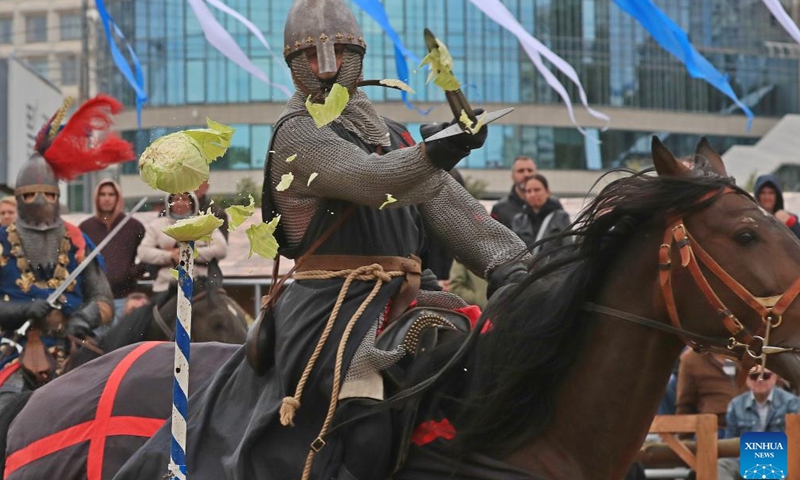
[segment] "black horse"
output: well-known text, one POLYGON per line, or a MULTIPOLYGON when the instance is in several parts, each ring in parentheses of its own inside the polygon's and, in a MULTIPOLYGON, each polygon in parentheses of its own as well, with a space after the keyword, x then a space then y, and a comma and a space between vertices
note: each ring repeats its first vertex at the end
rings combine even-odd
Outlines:
MULTIPOLYGON (((122 318, 99 339, 96 347, 75 348, 63 367, 65 371, 69 371, 94 359, 102 354, 140 341, 173 341, 177 309, 177 287, 173 284, 167 291, 157 294, 146 304, 122 318)), ((192 341, 197 342, 217 341, 225 343, 240 344, 244 343, 248 326, 246 312, 222 290, 223 276, 217 264, 215 260, 209 264, 208 276, 198 277, 194 283, 192 331, 192 341)), ((25 373, 23 368, 19 368, 7 377, 0 391, 0 412, 10 400, 9 394, 35 389, 41 386, 34 375, 25 373)), ((13 368, 13 364, 5 368, 13 368)))
MULTIPOLYGON (((248 327, 247 314, 222 288, 223 276, 215 259, 208 265, 208 275, 197 278, 194 283, 194 296, 192 300, 192 329, 191 333, 193 342, 206 342, 215 341, 225 343, 240 344, 244 343, 248 327)), ((150 301, 119 320, 100 340, 98 345, 102 351, 107 352, 141 341, 173 341, 177 307, 177 286, 173 283, 168 290, 152 297, 150 301)), ((91 349, 83 348, 71 360, 67 370, 73 369, 98 357, 98 353, 91 349)))

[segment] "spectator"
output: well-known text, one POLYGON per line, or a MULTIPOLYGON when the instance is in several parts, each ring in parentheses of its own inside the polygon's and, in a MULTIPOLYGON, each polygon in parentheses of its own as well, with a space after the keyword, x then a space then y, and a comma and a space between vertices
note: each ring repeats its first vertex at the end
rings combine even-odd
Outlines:
POLYGON ((449 291, 459 296, 469 304, 478 306, 483 310, 487 302, 487 288, 488 284, 486 280, 473 273, 460 262, 454 261, 449 276, 449 291))
POLYGON ((224 209, 217 204, 216 203, 212 204, 210 199, 207 195, 209 185, 207 181, 201 184, 195 192, 195 194, 198 200, 199 208, 199 212, 205 212, 210 209, 213 215, 219 219, 223 220, 223 224, 219 228, 226 241, 228 240, 229 227, 227 214, 224 209))
POLYGON ((141 292, 135 292, 130 294, 126 297, 123 312, 123 316, 130 314, 134 310, 142 306, 146 305, 149 301, 147 295, 141 292))
MULTIPOLYGON (((535 174, 526 178, 523 184, 526 204, 522 212, 517 214, 513 220, 511 229, 520 237, 530 250, 538 240, 562 233, 567 230, 571 222, 569 216, 559 203, 551 199, 548 181, 542 174, 535 174)), ((564 244, 569 243, 569 239, 559 239, 534 248, 533 254, 543 253, 554 249, 564 244)))
POLYGON ((535 174, 537 170, 536 165, 532 158, 525 156, 518 156, 514 161, 512 165, 512 188, 508 195, 497 202, 493 207, 491 212, 491 216, 510 229, 514 218, 517 214, 522 212, 525 205, 525 179, 535 174))
POLYGON ((777 179, 774 175, 769 174, 760 176, 757 178, 754 190, 754 194, 760 206, 776 217, 780 221, 786 225, 799 239, 800 237, 800 223, 798 223, 798 216, 784 210, 784 200, 782 190, 777 179))
MULTIPOLYGON (((170 282, 174 278, 170 271, 179 261, 179 251, 177 243, 174 239, 163 233, 162 229, 178 220, 190 217, 197 214, 199 210, 197 197, 191 192, 181 194, 168 194, 166 202, 166 215, 159 217, 151 222, 146 226, 144 238, 138 248, 137 252, 141 261, 153 265, 160 266, 152 287, 153 292, 159 292, 167 290, 170 282)), ((195 241, 196 254, 194 272, 195 276, 205 275, 207 271, 207 264, 214 259, 222 260, 227 255, 227 244, 221 232, 217 229, 213 232, 211 241, 195 241)))
POLYGON ((7 196, 0 199, 0 226, 5 227, 9 225, 15 221, 17 216, 17 203, 15 197, 11 196, 7 196))
MULTIPOLYGON (((138 220, 131 218, 108 244, 103 248, 102 253, 106 263, 106 275, 111 286, 114 298, 115 322, 122 316, 126 297, 137 288, 137 280, 144 272, 144 266, 136 264, 137 249, 143 238, 145 231, 144 227, 138 220)), ((95 190, 94 203, 95 214, 81 223, 78 227, 96 244, 102 242, 106 237, 125 217, 123 210, 124 202, 120 186, 115 181, 109 179, 98 182, 95 190)))
MULTIPOLYGON (((726 438, 736 438, 747 432, 780 432, 785 430, 785 416, 790 413, 800 413, 800 398, 780 388, 775 388, 779 376, 767 369, 763 369, 763 377, 761 366, 757 365, 751 369, 746 381, 749 391, 734 398, 730 403, 727 410, 726 438)), ((718 461, 718 480, 738 480, 742 478, 739 473, 740 467, 738 458, 723 458, 718 461)))
POLYGON ((719 355, 708 353, 698 353, 691 349, 686 349, 681 356, 678 370, 677 391, 675 403, 675 414, 714 414, 718 416, 718 424, 720 436, 724 435, 726 424, 726 411, 731 400, 745 390, 744 385, 737 383, 736 379, 737 367, 736 363, 719 355))

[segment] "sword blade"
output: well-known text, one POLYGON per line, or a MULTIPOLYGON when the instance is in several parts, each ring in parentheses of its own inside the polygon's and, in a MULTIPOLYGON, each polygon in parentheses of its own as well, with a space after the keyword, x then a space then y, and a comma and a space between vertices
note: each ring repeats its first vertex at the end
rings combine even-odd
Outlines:
POLYGON ((114 229, 98 244, 94 250, 87 255, 84 259, 66 278, 57 289, 47 297, 47 302, 56 309, 57 307, 56 300, 60 297, 72 281, 76 279, 95 257, 99 255, 101 251, 113 238, 132 217, 132 214, 136 212, 149 200, 145 197, 140 200, 114 229))
MULTIPOLYGON (((464 133, 461 124, 456 123, 438 132, 425 140, 425 142, 439 140, 464 133)), ((511 107, 505 109, 484 113, 484 125, 487 125, 512 112, 515 108, 511 107)))

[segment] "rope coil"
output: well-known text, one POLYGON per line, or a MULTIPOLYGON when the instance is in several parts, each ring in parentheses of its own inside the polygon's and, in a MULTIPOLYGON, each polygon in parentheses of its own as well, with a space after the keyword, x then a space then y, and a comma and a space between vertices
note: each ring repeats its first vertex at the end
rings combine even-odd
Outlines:
POLYGON ((305 368, 296 388, 294 396, 288 396, 283 399, 280 409, 280 421, 283 426, 294 426, 294 417, 301 404, 300 400, 306 383, 329 337, 345 298, 353 281, 375 281, 375 285, 348 322, 338 346, 334 371, 334 376, 330 402, 326 418, 319 434, 311 446, 302 475, 302 480, 310 479, 311 467, 314 456, 325 445, 324 438, 330 427, 338 402, 343 360, 345 348, 352 330, 358 320, 376 296, 383 284, 390 281, 394 278, 406 276, 406 272, 400 271, 385 271, 382 265, 376 263, 354 269, 333 271, 317 270, 295 273, 295 280, 318 280, 340 278, 345 278, 333 309, 319 340, 305 368))

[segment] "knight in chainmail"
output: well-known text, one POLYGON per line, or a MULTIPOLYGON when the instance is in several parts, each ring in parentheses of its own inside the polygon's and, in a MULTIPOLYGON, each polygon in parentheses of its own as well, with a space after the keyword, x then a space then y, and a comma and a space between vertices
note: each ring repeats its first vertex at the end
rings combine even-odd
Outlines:
MULTIPOLYGON (((15 186, 18 213, 17 220, 8 226, 0 228, 0 326, 5 337, 25 345, 26 338, 14 332, 29 321, 28 334, 35 332, 42 335, 43 344, 28 342, 21 356, 21 372, 27 374, 30 381, 43 383, 60 372, 65 352, 70 344, 64 335, 79 339, 93 336, 92 329, 110 321, 113 315, 113 299, 110 286, 104 274, 101 257, 96 257, 66 289, 56 302, 57 309, 45 301, 94 248, 92 241, 75 226, 62 220, 59 213, 60 193, 57 176, 46 157, 54 152, 38 141, 37 150, 19 171, 15 186), (42 344, 48 348, 45 357, 53 369, 42 370, 43 363, 35 365, 37 356, 32 350, 42 344), (54 362, 50 363, 50 357, 56 357, 54 362)), ((23 388, 11 378, 1 387, 0 391, 23 388)), ((6 348, 4 363, 17 361, 16 351, 6 348)), ((83 157, 78 161, 89 161, 83 157)))
MULTIPOLYGON (((454 256, 476 273, 491 280, 495 288, 525 273, 520 263, 507 264, 525 250, 525 245, 510 231, 493 219, 447 172, 486 140, 486 129, 415 145, 406 128, 379 115, 359 86, 366 46, 354 16, 343 0, 295 0, 286 21, 284 54, 297 89, 274 128, 265 167, 262 214, 265 221, 281 215, 276 233, 281 255, 301 261, 294 279, 274 305, 275 345, 267 345, 274 363, 260 376, 248 364, 245 350, 238 352, 203 390, 190 398, 187 463, 191 466, 193 478, 240 480, 350 479, 355 480, 385 479, 392 465, 391 413, 374 415, 327 435, 332 410, 339 420, 354 413, 353 399, 384 399, 381 371, 406 354, 401 347, 389 352, 376 349, 375 340, 385 326, 411 305, 456 309, 467 305, 458 296, 438 291, 436 279, 422 270, 417 257, 430 235, 448 247, 454 256), (345 87, 351 96, 341 116, 319 129, 307 111, 306 100, 322 103, 335 84, 345 87), (350 272, 369 265, 378 265, 373 277, 348 283, 335 272, 350 272), (290 173, 294 179, 289 188, 278 192, 276 187, 290 173), (400 269, 398 276, 383 278, 386 272, 400 269), (383 208, 389 194, 397 200, 383 208)), ((169 426, 165 426, 128 462, 116 479, 158 479, 168 451, 169 426)), ((423 126, 424 139, 447 127, 447 123, 423 126)))

